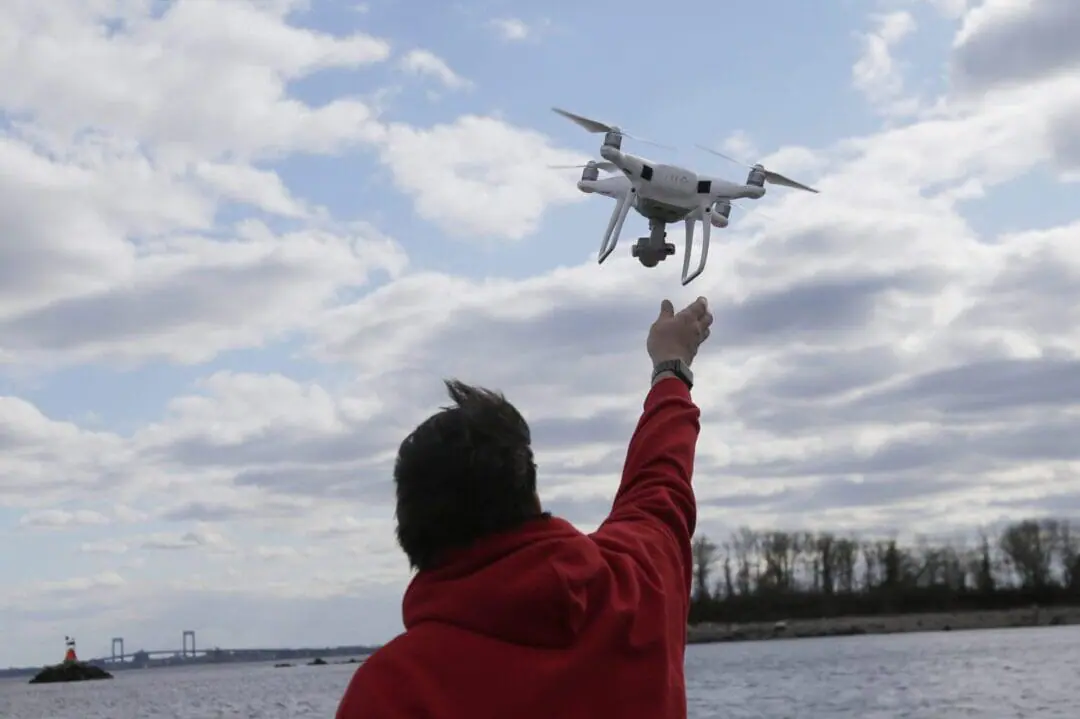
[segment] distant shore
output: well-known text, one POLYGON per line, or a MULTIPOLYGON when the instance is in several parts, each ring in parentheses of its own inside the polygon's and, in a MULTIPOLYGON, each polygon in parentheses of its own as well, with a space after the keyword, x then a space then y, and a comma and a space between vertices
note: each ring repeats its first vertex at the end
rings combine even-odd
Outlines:
POLYGON ((814 619, 799 619, 781 622, 762 622, 733 624, 719 623, 702 623, 688 627, 688 643, 693 644, 780 639, 865 635, 1050 626, 1080 625, 1080 607, 1050 607, 987 611, 976 611, 841 617, 814 619))

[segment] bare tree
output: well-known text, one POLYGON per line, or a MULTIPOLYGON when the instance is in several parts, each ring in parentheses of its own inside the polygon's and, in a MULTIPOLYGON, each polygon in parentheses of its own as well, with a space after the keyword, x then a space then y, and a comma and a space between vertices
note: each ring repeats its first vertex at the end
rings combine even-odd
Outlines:
POLYGON ((977 556, 977 565, 973 567, 975 578, 975 587, 978 591, 989 593, 995 591, 997 585, 995 568, 996 564, 989 537, 985 530, 979 530, 979 548, 977 556))
POLYGON ((836 537, 828 532, 819 534, 816 538, 815 547, 817 554, 817 567, 820 574, 820 590, 827 596, 832 596, 835 591, 835 580, 837 565, 835 549, 836 537))
POLYGON ((837 587, 840 592, 850 594, 854 592, 856 587, 856 567, 858 559, 858 544, 854 539, 843 537, 836 540, 833 548, 836 564, 834 565, 837 587))
POLYGON ((765 567, 762 581, 765 586, 782 591, 790 591, 795 588, 794 573, 800 549, 799 541, 800 535, 784 532, 773 531, 762 535, 760 539, 761 552, 765 567))
POLYGON ((750 595, 756 584, 758 569, 757 555, 758 541, 756 534, 748 528, 742 528, 731 537, 730 541, 737 564, 735 582, 739 595, 750 595))
POLYGON ((717 546, 705 536, 702 535, 694 538, 692 544, 693 570, 695 587, 694 596, 700 599, 710 597, 710 586, 709 581, 711 577, 712 568, 717 558, 717 546))
POLYGON ((735 592, 733 569, 733 550, 730 542, 725 542, 723 549, 724 553, 723 566, 723 592, 724 596, 729 597, 734 596, 735 592))
POLYGON ((694 539, 695 598, 691 606, 691 621, 760 621, 782 618, 861 613, 956 611, 1030 606, 1032 602, 1047 606, 1080 602, 1080 532, 1066 519, 1028 519, 1005 526, 995 538, 982 529, 971 546, 956 538, 940 542, 921 537, 906 547, 893 538, 859 538, 831 533, 737 530, 719 548, 702 535, 694 539), (722 566, 722 576, 716 576, 717 565, 722 566))
POLYGON ((1000 539, 1000 546, 1010 566, 1017 576, 1023 588, 1041 589, 1047 586, 1050 580, 1053 561, 1053 553, 1057 532, 1057 525, 1051 520, 1026 520, 1007 526, 1000 539))
POLYGON ((1070 592, 1080 594, 1080 534, 1074 532, 1068 520, 1060 520, 1057 526, 1057 550, 1062 569, 1062 583, 1070 592))
POLYGON ((860 549, 863 562, 864 573, 863 586, 865 590, 871 591, 881 586, 884 580, 883 563, 883 553, 877 541, 865 541, 860 544, 860 549))

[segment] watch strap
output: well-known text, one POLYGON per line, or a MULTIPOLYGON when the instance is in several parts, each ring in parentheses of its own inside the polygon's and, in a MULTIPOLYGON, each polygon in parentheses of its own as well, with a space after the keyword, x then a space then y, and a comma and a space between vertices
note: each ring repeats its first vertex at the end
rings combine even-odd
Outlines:
POLYGON ((686 384, 688 388, 692 389, 693 385, 693 374, 686 362, 679 360, 665 360, 654 365, 652 377, 653 382, 662 373, 669 372, 686 384))

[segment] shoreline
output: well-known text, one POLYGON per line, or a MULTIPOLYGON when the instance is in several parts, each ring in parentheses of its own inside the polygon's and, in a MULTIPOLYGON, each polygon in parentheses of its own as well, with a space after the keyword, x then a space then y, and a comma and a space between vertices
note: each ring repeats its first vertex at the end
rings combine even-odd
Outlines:
POLYGON ((1080 607, 1074 606, 927 613, 800 619, 772 622, 722 623, 704 623, 688 626, 687 644, 700 644, 778 639, 813 638, 948 631, 962 631, 1013 628, 1080 625, 1080 607))

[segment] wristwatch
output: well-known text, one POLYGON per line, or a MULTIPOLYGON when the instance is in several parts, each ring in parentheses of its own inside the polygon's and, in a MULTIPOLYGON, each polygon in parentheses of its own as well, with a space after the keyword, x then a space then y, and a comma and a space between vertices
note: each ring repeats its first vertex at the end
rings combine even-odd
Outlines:
POLYGON ((652 379, 654 382, 661 373, 670 372, 687 385, 688 389, 692 389, 693 385, 693 374, 688 364, 682 360, 675 359, 662 361, 654 365, 652 379))

